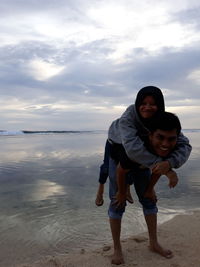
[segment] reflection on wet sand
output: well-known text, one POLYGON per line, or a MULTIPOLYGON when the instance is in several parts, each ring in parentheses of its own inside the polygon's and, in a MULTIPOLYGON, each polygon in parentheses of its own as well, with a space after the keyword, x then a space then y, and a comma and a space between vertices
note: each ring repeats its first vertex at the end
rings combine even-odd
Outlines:
POLYGON ((33 190, 30 196, 29 200, 36 201, 44 200, 49 198, 50 197, 58 195, 66 195, 66 191, 65 191, 63 186, 60 185, 55 182, 51 182, 47 180, 42 180, 40 179, 39 181, 38 179, 33 187, 33 190))
MULTIPOLYGON (((32 258, 41 254, 45 255, 57 252, 62 253, 83 247, 98 247, 102 244, 110 242, 111 238, 107 215, 108 200, 108 182, 105 188, 105 202, 101 208, 96 208, 94 202, 97 185, 99 166, 102 161, 106 134, 98 135, 84 134, 86 135, 24 136, 0 139, 1 148, 0 153, 0 180, 1 184, 0 191, 0 247, 1 255, 12 255, 13 259, 9 256, 0 260, 5 266, 10 266, 5 260, 26 262, 29 256, 32 258)), ((194 148, 190 160, 178 172, 181 178, 177 189, 169 190, 166 179, 160 180, 157 190, 159 201, 159 223, 167 220, 178 214, 199 206, 199 194, 200 182, 199 178, 200 138, 199 133, 192 133, 190 137, 194 148)), ((145 224, 141 208, 134 191, 134 205, 128 205, 123 222, 123 238, 145 230, 145 224)))

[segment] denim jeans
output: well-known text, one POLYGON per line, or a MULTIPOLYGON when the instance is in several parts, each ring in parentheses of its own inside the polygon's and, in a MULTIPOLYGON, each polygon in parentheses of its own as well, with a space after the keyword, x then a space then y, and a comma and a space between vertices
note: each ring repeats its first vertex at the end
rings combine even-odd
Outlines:
MULTIPOLYGON (((105 184, 109 175, 109 162, 111 147, 112 146, 107 139, 105 146, 104 152, 104 156, 103 163, 100 167, 99 180, 98 180, 100 184, 105 184)), ((131 178, 129 173, 127 173, 126 178, 126 183, 130 185, 133 184, 132 178, 131 178)))
MULTIPOLYGON (((143 196, 149 184, 149 182, 151 178, 151 174, 150 169, 146 168, 144 169, 137 167, 133 168, 135 169, 130 170, 129 175, 129 182, 131 178, 132 180, 133 185, 134 183, 135 190, 139 200, 143 208, 144 215, 155 214, 159 211, 157 208, 156 203, 147 198, 143 196)), ((116 166, 116 165, 115 161, 111 158, 109 158, 109 181, 110 179, 109 188, 109 196, 111 201, 110 202, 108 213, 110 218, 117 219, 121 219, 123 214, 125 211, 125 206, 121 208, 117 208, 115 204, 114 205, 115 198, 114 198, 117 192, 116 166)))

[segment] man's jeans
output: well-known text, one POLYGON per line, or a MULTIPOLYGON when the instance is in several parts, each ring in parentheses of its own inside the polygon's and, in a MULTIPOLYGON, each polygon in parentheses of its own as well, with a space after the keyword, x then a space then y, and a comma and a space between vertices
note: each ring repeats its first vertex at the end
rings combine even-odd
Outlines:
MULTIPOLYGON (((130 179, 132 179, 132 184, 133 182, 139 201, 143 208, 144 215, 155 214, 159 211, 158 210, 156 204, 156 203, 147 198, 144 198, 144 194, 149 184, 149 182, 151 178, 151 174, 150 169, 146 168, 144 169, 137 167, 136 167, 130 171, 128 177, 129 177, 129 182, 127 183, 131 184, 130 179)), ((121 219, 123 214, 125 210, 125 205, 123 208, 119 208, 113 203, 117 200, 115 198, 117 191, 117 187, 116 168, 117 166, 115 162, 112 158, 109 158, 109 181, 110 179, 109 188, 109 196, 111 201, 110 204, 108 212, 110 218, 117 219, 121 219)))

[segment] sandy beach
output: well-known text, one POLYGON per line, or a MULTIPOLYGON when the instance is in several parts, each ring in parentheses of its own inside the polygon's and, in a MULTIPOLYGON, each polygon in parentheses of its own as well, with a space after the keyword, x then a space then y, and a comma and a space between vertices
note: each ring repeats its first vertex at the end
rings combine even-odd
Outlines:
MULTIPOLYGON (((137 236, 133 236, 126 240, 122 241, 125 263, 120 266, 135 266, 144 267, 148 266, 153 267, 200 267, 200 233, 199 229, 200 217, 200 211, 195 211, 189 215, 179 215, 158 227, 158 235, 161 244, 174 252, 174 257, 171 259, 166 259, 148 250, 148 236, 146 232, 137 236)), ((17 265, 17 267, 51 267, 55 266, 60 267, 102 267, 111 266, 110 260, 112 255, 113 248, 108 244, 94 251, 85 251, 84 248, 77 253, 70 253, 65 255, 49 256, 38 260, 38 261, 31 264, 27 264, 17 265)))

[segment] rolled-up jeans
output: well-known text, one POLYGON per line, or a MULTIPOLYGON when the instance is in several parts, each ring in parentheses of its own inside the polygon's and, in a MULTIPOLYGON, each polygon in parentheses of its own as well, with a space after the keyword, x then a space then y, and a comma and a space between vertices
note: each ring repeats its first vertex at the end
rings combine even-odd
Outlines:
MULTIPOLYGON (((144 197, 144 194, 149 184, 151 177, 151 173, 150 169, 146 168, 142 168, 138 167, 134 167, 134 169, 131 169, 129 173, 129 182, 131 178, 132 179, 138 199, 142 206, 144 215, 156 214, 158 211, 157 207, 155 202, 149 199, 144 197)), ((109 158, 109 191, 110 203, 109 207, 108 212, 109 217, 115 219, 121 219, 125 210, 125 206, 121 208, 118 208, 114 202, 116 201, 115 197, 118 190, 117 185, 117 179, 116 174, 117 166, 115 161, 111 158, 109 158)))

